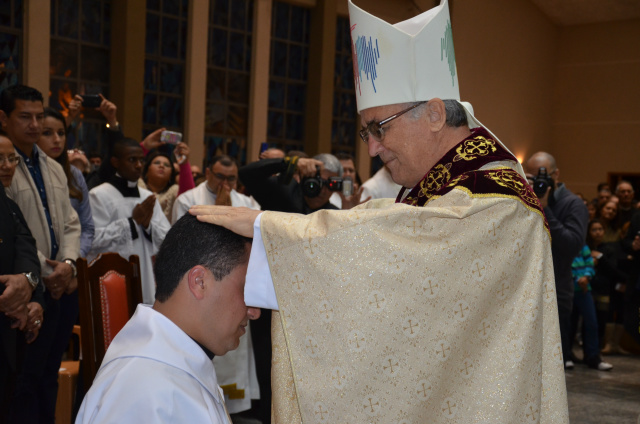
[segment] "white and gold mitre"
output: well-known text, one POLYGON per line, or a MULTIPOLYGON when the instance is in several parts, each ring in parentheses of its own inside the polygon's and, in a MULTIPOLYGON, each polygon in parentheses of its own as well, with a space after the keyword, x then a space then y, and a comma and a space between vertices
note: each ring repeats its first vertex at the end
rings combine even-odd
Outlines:
POLYGON ((358 111, 377 106, 420 101, 435 98, 460 100, 452 33, 448 4, 447 0, 443 0, 440 5, 413 18, 392 25, 370 14, 356 6, 349 0, 349 9, 356 97, 358 111))

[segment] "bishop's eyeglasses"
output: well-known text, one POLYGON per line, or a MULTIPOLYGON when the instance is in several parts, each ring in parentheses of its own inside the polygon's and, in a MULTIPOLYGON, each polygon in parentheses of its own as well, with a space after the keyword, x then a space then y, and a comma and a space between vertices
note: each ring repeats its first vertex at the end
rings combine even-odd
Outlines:
POLYGON ((365 144, 368 144, 368 137, 370 136, 378 142, 382 142, 384 138, 384 130, 383 126, 393 120, 421 105, 428 102, 426 101, 421 101, 404 110, 401 111, 387 118, 377 122, 370 122, 366 127, 359 131, 360 136, 365 144))

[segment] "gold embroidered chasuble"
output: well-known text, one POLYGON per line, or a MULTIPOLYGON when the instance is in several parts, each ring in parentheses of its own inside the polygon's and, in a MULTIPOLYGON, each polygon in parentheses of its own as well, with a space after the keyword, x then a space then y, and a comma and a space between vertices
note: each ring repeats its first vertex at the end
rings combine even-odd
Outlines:
MULTIPOLYGON (((513 164, 494 143, 495 151, 453 161, 460 154, 453 149, 404 200, 422 208, 379 199, 347 211, 320 211, 309 216, 265 212, 261 220, 261 229, 280 310, 273 318, 273 422, 282 423, 560 423, 569 422, 549 236, 539 204, 522 178, 506 165, 513 164), (449 176, 428 179, 437 170, 446 169, 449 176)), ((464 150, 467 142, 489 135, 476 131, 457 147, 464 150)))

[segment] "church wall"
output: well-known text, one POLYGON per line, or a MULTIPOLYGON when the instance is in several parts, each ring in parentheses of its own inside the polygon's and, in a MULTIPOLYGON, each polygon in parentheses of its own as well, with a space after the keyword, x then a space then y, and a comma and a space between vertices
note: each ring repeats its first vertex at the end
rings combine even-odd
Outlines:
POLYGON ((453 34, 462 100, 470 101, 474 107, 476 117, 496 135, 521 160, 536 151, 547 149, 550 145, 550 122, 551 112, 548 107, 552 93, 556 56, 558 30, 544 14, 528 0, 499 0, 488 2, 480 2, 469 0, 454 0, 452 6, 453 34))
POLYGON ((557 71, 553 100, 555 106, 552 123, 552 145, 561 169, 562 178, 572 190, 582 192, 588 197, 595 197, 597 183, 607 180, 607 172, 640 173, 640 143, 637 139, 640 129, 640 28, 640 19, 618 22, 565 27, 560 32, 557 71))

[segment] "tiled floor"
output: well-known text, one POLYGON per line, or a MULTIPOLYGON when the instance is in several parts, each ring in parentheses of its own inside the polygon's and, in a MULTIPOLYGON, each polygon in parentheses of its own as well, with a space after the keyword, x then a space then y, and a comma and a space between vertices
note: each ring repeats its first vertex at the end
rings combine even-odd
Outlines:
POLYGON ((566 371, 566 377, 570 420, 571 424, 640 424, 640 356, 607 356, 602 358, 615 366, 611 372, 605 372, 597 371, 577 363, 574 369, 566 371))

